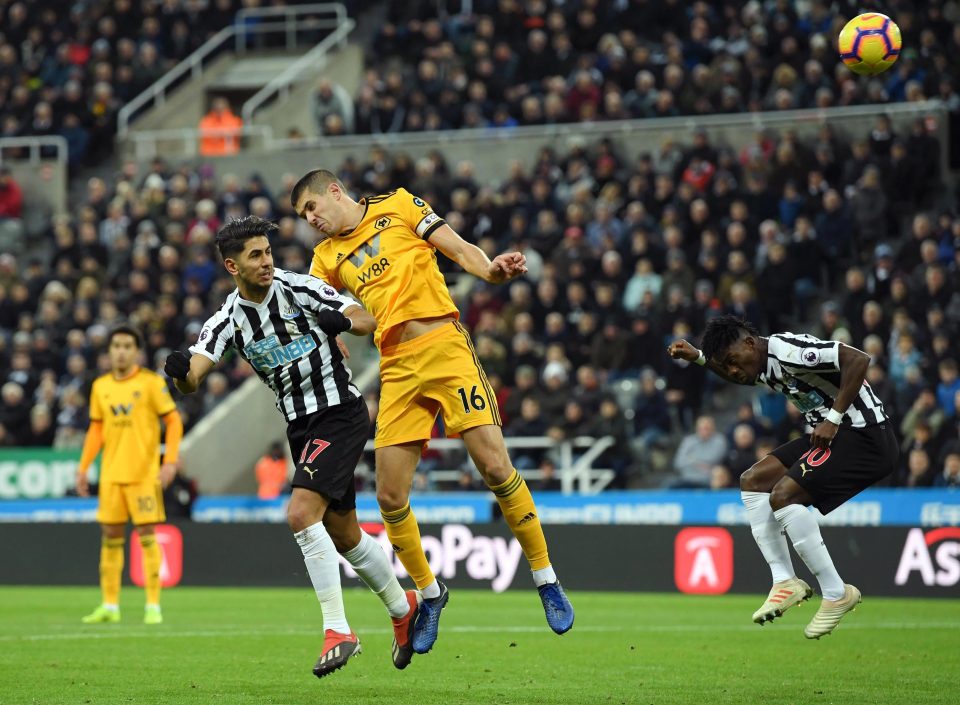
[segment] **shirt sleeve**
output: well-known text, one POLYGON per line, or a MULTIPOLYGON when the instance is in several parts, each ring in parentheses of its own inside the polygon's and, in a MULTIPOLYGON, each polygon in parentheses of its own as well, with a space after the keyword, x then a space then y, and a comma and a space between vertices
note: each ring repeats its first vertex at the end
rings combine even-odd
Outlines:
POLYGON ((404 189, 398 189, 396 196, 399 201, 396 207, 399 214, 403 220, 421 239, 428 240, 431 234, 446 222, 433 211, 432 207, 422 199, 409 193, 404 189))
POLYGON ((169 413, 176 410, 177 407, 170 394, 169 388, 166 382, 159 374, 155 376, 153 392, 154 406, 158 416, 164 416, 169 413))
POLYGON ((798 335, 781 334, 771 336, 771 353, 783 364, 791 367, 817 371, 835 371, 840 369, 839 360, 839 341, 826 341, 807 334, 798 335))
POLYGON ((340 293, 329 283, 315 275, 310 276, 292 272, 284 272, 284 278, 300 304, 311 311, 318 311, 325 307, 332 308, 341 312, 358 303, 349 296, 340 293))
POLYGON ((201 354, 208 358, 215 363, 219 362, 226 350, 233 343, 231 319, 226 309, 221 309, 214 316, 207 320, 203 326, 196 343, 188 349, 193 354, 201 354))
POLYGON ((315 247, 312 260, 309 274, 326 282, 328 282, 336 289, 342 289, 343 287, 336 276, 335 272, 327 268, 321 253, 322 242, 315 247))
POLYGON ((98 384, 95 380, 91 388, 90 399, 89 417, 91 421, 102 421, 103 416, 98 393, 98 384))

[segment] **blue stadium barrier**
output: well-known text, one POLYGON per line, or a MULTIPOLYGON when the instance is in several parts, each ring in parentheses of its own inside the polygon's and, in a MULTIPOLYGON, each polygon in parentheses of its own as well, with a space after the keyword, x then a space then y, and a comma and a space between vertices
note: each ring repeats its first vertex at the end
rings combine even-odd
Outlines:
MULTIPOLYGON (((542 521, 547 524, 734 525, 747 524, 738 491, 687 490, 683 491, 613 491, 594 496, 566 495, 556 492, 536 492, 535 496, 542 521)), ((960 490, 940 489, 895 489, 879 488, 868 490, 822 519, 823 524, 841 526, 960 526, 960 490)), ((496 503, 488 493, 415 494, 412 503, 419 521, 426 523, 485 523, 493 521, 496 503)), ((200 497, 194 506, 193 519, 199 522, 251 522, 284 523, 286 499, 262 500, 248 496, 200 497)), ((61 498, 55 499, 0 501, 0 522, 91 522, 95 520, 96 499, 61 498)), ((357 502, 358 516, 362 522, 380 522, 380 515, 373 495, 360 495, 357 502)))

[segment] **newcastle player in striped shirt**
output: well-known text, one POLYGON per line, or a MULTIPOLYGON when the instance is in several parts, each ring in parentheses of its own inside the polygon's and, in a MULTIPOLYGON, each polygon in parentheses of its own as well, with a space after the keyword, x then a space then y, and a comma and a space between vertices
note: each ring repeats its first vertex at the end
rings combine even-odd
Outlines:
POLYGON ((740 476, 741 494, 755 539, 772 571, 773 586, 766 601, 752 618, 761 625, 812 596, 812 589, 795 575, 784 533, 820 584, 823 600, 820 608, 804 631, 806 638, 817 639, 832 632, 843 616, 861 602, 860 590, 842 581, 824 544, 816 518, 806 508, 812 504, 825 515, 895 470, 899 450, 893 427, 881 403, 864 379, 870 360, 866 353, 836 341, 825 341, 805 334, 781 333, 762 338, 750 323, 730 315, 710 320, 702 337, 702 352, 685 340, 673 342, 667 349, 672 358, 703 365, 727 381, 743 385, 765 385, 785 395, 802 412, 813 431, 808 438, 798 438, 779 447, 740 476))
POLYGON ((190 357, 179 351, 170 354, 164 368, 182 393, 193 393, 231 345, 249 362, 261 380, 276 393, 278 408, 288 421, 287 434, 295 466, 287 519, 303 554, 307 570, 321 605, 325 632, 323 651, 312 672, 320 678, 343 666, 351 656, 360 653, 360 644, 345 618, 337 553, 342 555, 387 608, 394 626, 393 665, 403 670, 413 657, 412 634, 419 607, 416 591, 402 591, 386 554, 375 540, 360 529, 356 516, 354 473, 368 435, 369 419, 365 402, 354 384, 335 337, 342 332, 365 336, 376 329, 376 319, 353 300, 341 295, 320 279, 274 268, 268 235, 277 228, 274 224, 251 215, 228 223, 218 232, 216 241, 226 268, 238 286, 203 327, 190 357))

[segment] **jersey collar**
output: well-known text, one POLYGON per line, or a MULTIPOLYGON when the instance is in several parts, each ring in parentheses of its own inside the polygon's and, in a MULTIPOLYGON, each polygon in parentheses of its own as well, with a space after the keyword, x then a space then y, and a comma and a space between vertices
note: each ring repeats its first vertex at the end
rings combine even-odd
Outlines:
POLYGON ((240 304, 255 309, 262 309, 267 306, 275 295, 275 291, 277 282, 275 275, 271 283, 270 289, 262 302, 258 303, 245 299, 239 291, 237 288, 237 299, 240 304))
POLYGON ((359 202, 363 205, 364 209, 360 219, 355 227, 340 233, 335 237, 342 238, 351 235, 363 222, 367 215, 369 207, 369 204, 366 197, 362 197, 359 202))
POLYGON ((131 368, 128 374, 123 377, 119 377, 111 371, 111 376, 114 381, 119 382, 123 382, 128 381, 133 378, 138 374, 140 370, 140 366, 135 364, 131 368))

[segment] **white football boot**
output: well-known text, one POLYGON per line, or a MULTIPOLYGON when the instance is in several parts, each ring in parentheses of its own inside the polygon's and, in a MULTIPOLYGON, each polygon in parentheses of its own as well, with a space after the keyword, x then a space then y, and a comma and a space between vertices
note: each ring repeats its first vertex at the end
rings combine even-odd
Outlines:
POLYGON ((752 620, 761 625, 782 616, 784 612, 808 599, 813 595, 813 591, 807 583, 801 579, 794 577, 787 580, 774 584, 767 598, 763 604, 753 615, 752 620))
POLYGON ((832 632, 846 613, 853 611, 862 600, 861 592, 853 585, 845 584, 844 597, 839 600, 822 600, 821 606, 804 630, 805 637, 809 639, 817 639, 832 632))

